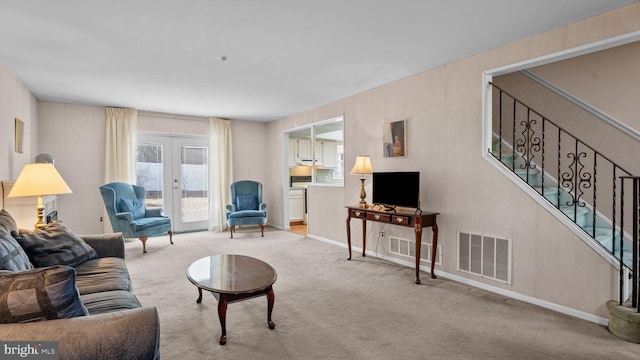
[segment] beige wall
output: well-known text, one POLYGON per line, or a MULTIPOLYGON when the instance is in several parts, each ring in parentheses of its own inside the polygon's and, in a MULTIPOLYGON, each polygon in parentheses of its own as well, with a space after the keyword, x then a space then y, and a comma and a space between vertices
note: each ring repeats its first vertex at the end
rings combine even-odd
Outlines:
MULTIPOLYGON (((415 170, 421 171, 422 209, 439 212, 440 243, 443 247, 443 266, 436 269, 455 276, 487 284, 496 288, 606 318, 605 301, 616 298, 616 272, 612 267, 556 219, 495 169, 482 157, 482 72, 639 30, 640 3, 615 11, 424 72, 270 124, 270 153, 282 158, 281 131, 342 114, 345 118, 345 168, 350 169, 357 154, 370 154, 374 171, 415 170), (456 271, 456 239, 458 231, 468 231, 511 238, 513 242, 513 280, 511 285, 505 285, 456 271), (404 158, 383 158, 381 149, 382 123, 401 118, 407 119, 408 139, 408 156, 404 158), (584 291, 587 283, 590 291, 584 291)), ((347 175, 345 188, 312 188, 310 193, 309 232, 313 236, 346 243, 345 216, 344 205, 357 203, 359 179, 347 175)), ((369 227, 368 250, 382 251, 375 240, 381 225, 372 223, 369 227)), ((385 234, 411 239, 413 235, 412 229, 385 227, 385 234)), ((352 230, 354 246, 360 246, 360 225, 353 221, 352 230)), ((280 183, 282 170, 275 169, 268 182, 275 187, 280 183)), ((432 232, 426 231, 424 238, 429 239, 432 232)), ((370 191, 370 177, 367 182, 370 191)))
POLYGON ((74 105, 39 101, 38 106, 39 116, 39 148, 41 152, 51 154, 54 158, 56 167, 74 193, 57 196, 59 219, 76 232, 82 234, 103 233, 103 224, 99 219, 104 216, 104 207, 98 187, 104 183, 104 153, 106 114, 104 107, 74 105))
POLYGON ((37 109, 37 101, 27 88, 16 78, 0 60, 0 128, 4 130, 0 131, 0 181, 15 180, 26 163, 33 162, 38 150, 37 141, 38 122, 37 109), (22 154, 15 152, 14 119, 18 118, 24 122, 25 135, 22 154))
POLYGON ((20 198, 6 199, 9 185, 5 186, 5 182, 13 181, 17 178, 25 164, 33 162, 38 152, 38 124, 37 101, 27 88, 16 78, 0 60, 0 130, 0 180, 0 194, 1 208, 6 208, 15 218, 21 228, 30 229, 36 221, 35 207, 37 203, 36 198, 20 198), (23 153, 15 152, 15 118, 18 118, 24 122, 23 153))
POLYGON ((640 41, 632 43, 534 68, 530 71, 592 106, 640 132, 640 113, 637 108, 640 101, 640 92, 637 87, 640 82, 640 41))

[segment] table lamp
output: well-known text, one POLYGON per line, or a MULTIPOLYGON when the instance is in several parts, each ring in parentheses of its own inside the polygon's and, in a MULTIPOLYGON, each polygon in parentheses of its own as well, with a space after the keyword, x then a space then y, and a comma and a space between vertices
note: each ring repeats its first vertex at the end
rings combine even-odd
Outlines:
POLYGON ((46 226, 43 220, 44 211, 43 196, 48 195, 52 195, 72 193, 71 190, 51 163, 31 163, 25 165, 8 195, 9 198, 14 197, 22 197, 37 196, 37 204, 36 208, 37 214, 37 221, 35 225, 36 230, 46 226))
POLYGON ((355 164, 353 168, 350 173, 352 175, 361 175, 361 182, 360 199, 359 206, 362 208, 366 208, 366 194, 364 186, 364 182, 365 180, 364 175, 368 174, 372 174, 372 167, 370 161, 370 157, 367 155, 358 155, 356 159, 355 164))

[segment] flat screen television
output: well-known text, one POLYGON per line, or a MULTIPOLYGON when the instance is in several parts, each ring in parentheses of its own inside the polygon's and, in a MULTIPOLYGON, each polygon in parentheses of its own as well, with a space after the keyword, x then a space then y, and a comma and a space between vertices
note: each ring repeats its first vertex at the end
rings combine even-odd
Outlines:
POLYGON ((380 205, 391 209, 398 207, 419 208, 420 190, 420 172, 374 172, 372 175, 372 185, 373 191, 372 200, 374 205, 380 205))

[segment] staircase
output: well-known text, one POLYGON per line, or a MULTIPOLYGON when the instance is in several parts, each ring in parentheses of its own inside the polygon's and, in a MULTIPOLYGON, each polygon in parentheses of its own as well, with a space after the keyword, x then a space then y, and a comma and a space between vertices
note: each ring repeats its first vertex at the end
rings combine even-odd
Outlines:
POLYGON ((624 207, 631 205, 633 193, 629 192, 625 194, 622 177, 627 177, 631 174, 587 144, 494 84, 490 83, 492 87, 494 101, 493 140, 489 153, 530 187, 557 210, 555 216, 567 218, 572 222, 597 245, 620 261, 621 275, 623 268, 634 269, 633 242, 632 230, 625 228, 625 220, 628 228, 632 223, 631 214, 639 209, 624 213, 624 207))
MULTIPOLYGON (((530 186, 542 197, 557 209, 564 216, 573 222, 602 247, 620 260, 620 229, 613 226, 610 220, 594 209, 592 205, 583 201, 573 192, 568 188, 559 185, 557 179, 548 174, 543 175, 538 164, 528 161, 522 153, 514 152, 510 144, 503 140, 501 145, 498 137, 494 135, 491 154, 510 170, 530 186)), ((632 241, 628 235, 624 237, 623 256, 624 263, 628 268, 632 262, 632 241)))

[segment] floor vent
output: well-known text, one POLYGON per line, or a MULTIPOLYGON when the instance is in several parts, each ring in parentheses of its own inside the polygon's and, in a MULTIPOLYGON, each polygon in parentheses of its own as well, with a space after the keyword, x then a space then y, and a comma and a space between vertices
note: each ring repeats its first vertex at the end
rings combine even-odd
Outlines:
POLYGON ((511 251, 511 239, 472 233, 459 232, 458 241, 458 270, 464 272, 505 283, 511 284, 511 270, 512 266, 511 251))
MULTIPOLYGON (((415 241, 396 237, 390 236, 390 253, 410 257, 415 259, 415 241)), ((421 246, 420 257, 423 262, 431 263, 431 252, 432 244, 422 241, 421 246)), ((436 261, 436 265, 442 265, 442 250, 441 245, 437 245, 436 261)))

